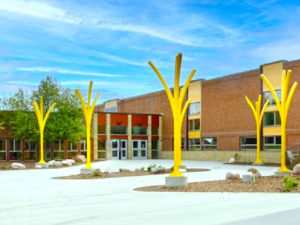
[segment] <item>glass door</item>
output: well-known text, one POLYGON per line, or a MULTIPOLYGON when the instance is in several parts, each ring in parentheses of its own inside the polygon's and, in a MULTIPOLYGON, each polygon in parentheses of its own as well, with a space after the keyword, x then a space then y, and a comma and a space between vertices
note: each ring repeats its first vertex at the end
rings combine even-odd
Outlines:
POLYGON ((119 140, 111 140, 111 159, 118 160, 119 158, 119 148, 120 150, 119 144, 120 144, 119 140))
POLYGON ((132 143, 132 158, 135 159, 147 159, 147 140, 133 140, 132 143))
POLYGON ((123 160, 127 160, 127 140, 120 140, 120 145, 121 155, 121 159, 123 160))

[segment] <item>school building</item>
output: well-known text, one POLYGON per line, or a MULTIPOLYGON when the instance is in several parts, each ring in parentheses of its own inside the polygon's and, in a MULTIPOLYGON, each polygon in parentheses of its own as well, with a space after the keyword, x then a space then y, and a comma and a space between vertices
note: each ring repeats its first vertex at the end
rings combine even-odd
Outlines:
MULTIPOLYGON (((270 99, 270 103, 263 118, 263 125, 261 131, 261 139, 262 161, 267 162, 279 163, 281 143, 280 129, 281 121, 273 97, 259 75, 263 73, 268 78, 279 96, 281 95, 281 86, 282 70, 292 70, 291 85, 295 81, 300 82, 300 60, 288 61, 283 60, 261 65, 257 69, 208 80, 201 79, 192 81, 187 92, 186 99, 191 97, 191 102, 182 127, 182 155, 183 159, 226 161, 237 153, 240 161, 253 162, 256 158, 256 126, 253 115, 244 97, 249 96, 251 101, 257 101, 259 95, 263 95, 263 100, 270 99)), ((164 90, 155 92, 130 98, 109 100, 95 108, 92 127, 92 159, 97 160, 105 160, 110 159, 121 160, 158 158, 163 159, 173 159, 173 119, 168 100, 164 90)), ((38 158, 38 146, 25 140, 15 140, 0 129, 0 160, 25 160, 38 158)), ((287 126, 287 150, 300 150, 300 90, 298 86, 290 108, 287 126)), ((46 159, 57 159, 70 158, 78 154, 86 154, 85 139, 76 143, 70 143, 66 141, 58 141, 49 145, 46 149, 46 159)))

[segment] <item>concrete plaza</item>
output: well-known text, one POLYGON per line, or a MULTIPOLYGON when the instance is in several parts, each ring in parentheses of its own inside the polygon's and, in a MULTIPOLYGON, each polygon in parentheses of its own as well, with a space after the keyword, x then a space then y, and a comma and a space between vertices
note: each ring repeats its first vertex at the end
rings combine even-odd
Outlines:
MULTIPOLYGON (((164 184, 165 175, 158 175, 88 180, 72 180, 50 179, 54 177, 75 174, 79 173, 81 166, 57 169, 26 170, 10 171, 0 171, 0 225, 94 225, 102 224, 117 225, 136 225, 161 224, 168 225, 183 224, 224 225, 231 224, 235 225, 240 224, 246 225, 253 224, 259 225, 278 224, 296 225, 300 224, 300 195, 288 193, 177 193, 140 192, 132 191, 136 187, 164 184)), ((220 162, 184 161, 188 168, 208 168, 212 171, 204 172, 186 173, 189 182, 224 179, 226 172, 233 170, 244 174, 250 166, 240 166, 226 165, 220 162)), ((154 163, 168 167, 172 166, 172 160, 142 160, 138 161, 108 161, 93 163, 94 168, 101 168, 101 170, 117 171, 121 168, 133 169, 147 166, 154 163)), ((263 175, 271 175, 276 171, 276 167, 257 167, 263 175)))

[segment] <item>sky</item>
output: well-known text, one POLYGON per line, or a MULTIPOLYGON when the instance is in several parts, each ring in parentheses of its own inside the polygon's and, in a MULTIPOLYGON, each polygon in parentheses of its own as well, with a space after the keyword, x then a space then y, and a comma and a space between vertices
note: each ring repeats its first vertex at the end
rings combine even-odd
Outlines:
POLYGON ((64 88, 79 89, 86 94, 90 80, 94 81, 93 96, 100 92, 99 104, 109 99, 126 98, 164 89, 158 78, 148 64, 150 59, 161 72, 169 86, 173 86, 175 57, 180 51, 183 55, 181 74, 181 85, 184 83, 192 69, 196 69, 195 79, 209 79, 258 68, 262 64, 280 60, 291 60, 300 59, 300 1, 278 1, 230 0, 226 1, 194 0, 76 0, 0 0, 0 96, 10 96, 21 88, 29 92, 37 88, 40 81, 48 76, 53 76, 64 88))

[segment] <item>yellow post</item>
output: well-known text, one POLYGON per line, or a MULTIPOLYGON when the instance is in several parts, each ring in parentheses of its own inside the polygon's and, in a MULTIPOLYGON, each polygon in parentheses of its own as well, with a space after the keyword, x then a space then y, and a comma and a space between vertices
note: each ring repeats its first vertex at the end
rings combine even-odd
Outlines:
POLYGON ((40 131, 40 159, 39 163, 42 164, 44 164, 45 163, 44 158, 43 140, 44 128, 49 115, 55 106, 56 105, 55 101, 48 110, 44 118, 44 114, 44 110, 43 97, 40 97, 40 108, 34 100, 33 105, 38 122, 39 127, 40 131))
POLYGON ((269 104, 269 100, 268 99, 264 105, 262 110, 260 110, 261 108, 262 97, 263 96, 259 95, 258 100, 259 101, 255 102, 255 107, 254 105, 249 99, 246 95, 246 100, 253 113, 255 120, 256 124, 257 142, 257 157, 255 163, 257 164, 261 164, 263 163, 261 159, 260 146, 261 148, 260 135, 261 125, 263 116, 268 104, 269 104))
POLYGON ((297 82, 294 82, 289 92, 291 75, 292 71, 291 70, 285 71, 287 70, 283 70, 282 73, 282 86, 281 91, 282 93, 281 98, 281 102, 269 81, 268 80, 262 73, 261 77, 262 79, 268 87, 272 94, 276 103, 279 113, 281 120, 281 166, 278 171, 281 172, 287 172, 291 171, 286 167, 286 128, 288 113, 290 106, 291 102, 298 84, 297 82))
POLYGON ((93 83, 94 82, 90 81, 87 106, 85 104, 81 94, 79 90, 77 88, 75 91, 81 103, 85 119, 86 127, 86 131, 87 149, 87 156, 86 169, 90 169, 92 168, 91 161, 91 156, 90 137, 90 130, 92 119, 93 114, 96 102, 100 94, 98 92, 91 106, 90 107, 92 88, 93 83))
POLYGON ((181 157, 181 133, 182 123, 189 104, 191 100, 189 99, 185 102, 183 109, 182 107, 185 95, 192 78, 197 70, 193 70, 190 74, 183 88, 180 90, 179 82, 180 78, 180 71, 182 58, 182 54, 180 52, 176 57, 175 72, 174 93, 173 97, 171 92, 161 74, 151 61, 149 61, 149 64, 158 76, 164 87, 168 98, 173 116, 174 126, 174 169, 170 176, 183 176, 179 169, 182 164, 181 157))

